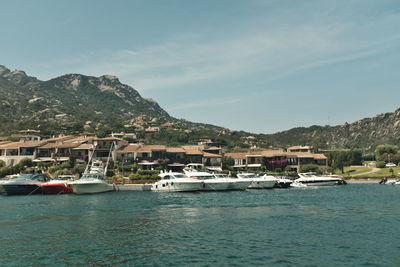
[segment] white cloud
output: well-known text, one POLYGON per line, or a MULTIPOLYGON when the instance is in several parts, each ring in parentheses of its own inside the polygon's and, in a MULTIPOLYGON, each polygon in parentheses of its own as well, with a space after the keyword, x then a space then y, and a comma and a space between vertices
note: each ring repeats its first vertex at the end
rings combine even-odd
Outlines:
MULTIPOLYGON (((254 73, 263 73, 267 80, 281 79, 289 75, 308 69, 341 62, 355 60, 373 55, 385 50, 387 46, 398 42, 398 37, 377 42, 369 36, 361 35, 357 39, 357 30, 361 24, 340 19, 340 17, 320 20, 310 19, 297 24, 291 23, 279 23, 279 21, 290 20, 296 10, 288 10, 283 18, 269 18, 268 22, 277 20, 276 27, 261 24, 259 28, 245 33, 239 32, 230 39, 223 35, 218 39, 211 39, 205 34, 189 34, 174 38, 174 40, 146 47, 116 51, 96 51, 81 55, 70 57, 52 64, 52 69, 48 69, 49 75, 54 76, 53 69, 60 71, 70 70, 90 75, 115 74, 123 81, 133 85, 141 91, 150 90, 154 91, 185 86, 205 81, 236 79, 254 73)), ((391 15, 378 21, 374 21, 362 25, 367 29, 375 24, 399 21, 395 16, 391 15)), ((329 9, 325 15, 329 14, 333 9, 329 9)))

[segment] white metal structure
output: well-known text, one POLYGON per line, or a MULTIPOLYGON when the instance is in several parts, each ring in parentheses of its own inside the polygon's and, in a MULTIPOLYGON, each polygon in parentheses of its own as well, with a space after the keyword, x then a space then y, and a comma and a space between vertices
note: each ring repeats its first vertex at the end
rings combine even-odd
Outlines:
POLYGON ((276 179, 267 179, 258 175, 259 174, 249 173, 241 173, 236 175, 238 176, 236 177, 243 179, 247 179, 251 181, 251 184, 247 187, 250 189, 269 189, 274 187, 276 183, 276 179))
POLYGON ((184 174, 175 172, 161 172, 160 174, 161 180, 153 184, 150 191, 163 192, 187 192, 198 191, 203 188, 203 182, 197 179, 191 178, 184 174))

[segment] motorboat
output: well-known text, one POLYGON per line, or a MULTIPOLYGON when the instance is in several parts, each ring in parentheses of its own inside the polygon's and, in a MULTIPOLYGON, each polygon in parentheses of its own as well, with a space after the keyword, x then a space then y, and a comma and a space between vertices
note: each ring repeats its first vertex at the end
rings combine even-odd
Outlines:
POLYGON ((215 178, 213 174, 206 172, 184 169, 184 171, 187 176, 201 180, 203 183, 203 187, 202 185, 201 191, 224 191, 231 190, 230 188, 231 186, 229 181, 228 180, 215 178))
POLYGON ((151 191, 162 192, 189 192, 198 191, 203 188, 203 182, 197 179, 188 177, 188 176, 182 173, 174 172, 161 172, 160 174, 161 180, 154 183, 151 188, 151 191))
MULTIPOLYGON (((108 165, 111 157, 111 153, 113 148, 114 142, 110 148, 108 157, 106 165, 104 166, 103 162, 99 160, 93 160, 93 158, 90 158, 86 168, 81 178, 75 181, 69 182, 73 189, 73 193, 78 194, 90 194, 107 192, 115 190, 114 185, 110 184, 109 185, 105 179, 108 165)), ((91 154, 94 155, 95 151, 91 154)))
POLYGON ((294 182, 290 179, 288 179, 283 177, 279 177, 278 176, 277 181, 275 185, 275 188, 288 188, 292 186, 290 185, 294 182))
POLYGON ((222 179, 228 182, 229 184, 229 190, 246 190, 247 188, 252 182, 251 180, 239 178, 231 177, 226 174, 215 174, 214 172, 213 176, 217 179, 222 179))
POLYGON ((41 185, 42 187, 43 194, 69 194, 73 193, 73 189, 71 185, 68 183, 73 181, 74 176, 70 175, 61 175, 54 179, 53 179, 41 185))
POLYGON ((86 170, 83 174, 81 178, 77 180, 69 182, 69 184, 73 189, 73 193, 78 194, 89 194, 106 192, 115 190, 113 184, 108 184, 105 179, 106 175, 106 167, 105 169, 102 161, 93 160, 91 167, 86 170))
POLYGON ((274 187, 276 183, 276 179, 266 178, 254 173, 240 173, 236 175, 238 176, 236 177, 243 179, 247 179, 251 181, 251 183, 248 187, 248 189, 269 189, 274 187))
POLYGON ((298 174, 300 178, 294 180, 294 182, 305 184, 308 186, 322 186, 337 185, 346 184, 346 182, 342 179, 335 175, 329 176, 318 176, 314 174, 316 173, 300 173, 298 174))
POLYGON ((50 178, 47 174, 43 173, 36 173, 32 174, 20 174, 17 176, 9 179, 3 180, 0 184, 0 194, 5 195, 25 195, 38 194, 42 194, 42 184, 50 180, 50 178))

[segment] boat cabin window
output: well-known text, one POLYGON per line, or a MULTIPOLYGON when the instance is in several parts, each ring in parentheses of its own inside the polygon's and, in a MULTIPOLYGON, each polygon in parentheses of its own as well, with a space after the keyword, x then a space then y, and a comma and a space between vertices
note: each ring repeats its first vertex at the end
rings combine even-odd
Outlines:
POLYGON ((38 175, 33 175, 32 179, 35 179, 39 181, 45 181, 50 180, 48 176, 44 174, 36 174, 38 175))
POLYGON ((171 179, 170 175, 167 175, 162 178, 164 179, 171 179))
POLYGON ((182 174, 177 174, 173 176, 176 178, 188 178, 186 175, 182 174))
POLYGON ((196 175, 196 178, 203 180, 210 179, 214 179, 214 176, 212 175, 196 175))

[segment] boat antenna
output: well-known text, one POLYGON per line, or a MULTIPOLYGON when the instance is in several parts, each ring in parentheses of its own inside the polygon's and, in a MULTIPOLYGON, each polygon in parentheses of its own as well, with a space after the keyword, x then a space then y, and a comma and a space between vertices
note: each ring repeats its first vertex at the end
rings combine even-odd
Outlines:
POLYGON ((87 173, 91 162, 92 162, 93 157, 95 153, 96 147, 96 145, 94 145, 94 149, 92 154, 90 155, 89 160, 86 166, 84 173, 87 173))
POLYGON ((109 163, 113 147, 115 145, 114 140, 111 144, 108 157, 107 160, 107 161, 104 171, 104 176, 106 176, 107 170, 109 163))

